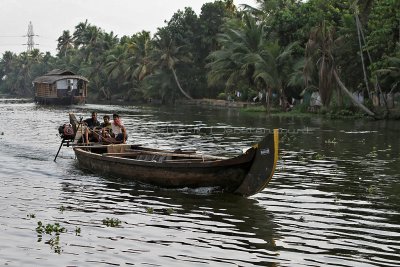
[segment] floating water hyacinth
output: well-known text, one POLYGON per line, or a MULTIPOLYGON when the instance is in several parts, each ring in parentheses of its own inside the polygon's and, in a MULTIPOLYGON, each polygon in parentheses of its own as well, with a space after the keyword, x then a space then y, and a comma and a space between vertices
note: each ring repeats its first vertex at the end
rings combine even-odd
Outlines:
POLYGON ((121 221, 119 219, 115 218, 110 218, 106 217, 108 218, 102 220, 103 225, 105 225, 109 227, 118 227, 121 223, 121 221))

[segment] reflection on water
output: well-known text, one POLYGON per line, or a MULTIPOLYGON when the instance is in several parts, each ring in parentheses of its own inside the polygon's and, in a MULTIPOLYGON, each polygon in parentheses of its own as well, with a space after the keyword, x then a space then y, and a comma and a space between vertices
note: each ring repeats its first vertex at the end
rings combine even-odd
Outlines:
POLYGON ((28 103, 1 103, 0 110, 9 124, 0 126, 0 164, 1 168, 0 189, 0 228, 2 235, 0 245, 0 265, 17 266, 127 266, 131 265, 172 266, 396 266, 400 264, 400 227, 399 144, 398 140, 399 122, 362 122, 325 121, 320 118, 271 118, 261 114, 248 114, 233 110, 215 110, 191 107, 132 107, 88 105, 68 110, 64 107, 43 107, 28 103), (262 137, 262 132, 275 127, 281 128, 280 157, 277 172, 267 189, 255 196, 249 198, 213 193, 211 188, 171 190, 156 188, 87 173, 78 169, 71 150, 63 147, 56 164, 52 161, 60 143, 56 127, 68 121, 67 112, 72 111, 79 116, 88 117, 92 110, 98 111, 101 118, 103 114, 120 113, 129 131, 130 142, 143 144, 152 147, 194 149, 201 153, 220 155, 235 155, 262 137), (39 221, 47 225, 59 224, 68 231, 57 235, 44 234, 40 241, 36 228, 39 221), (119 227, 108 227, 102 223, 107 218, 121 220, 119 227))

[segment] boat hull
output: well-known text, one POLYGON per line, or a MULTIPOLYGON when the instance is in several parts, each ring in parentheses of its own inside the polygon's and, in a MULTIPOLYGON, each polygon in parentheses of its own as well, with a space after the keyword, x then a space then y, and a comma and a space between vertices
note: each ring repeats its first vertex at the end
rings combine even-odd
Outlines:
POLYGON ((82 149, 76 149, 75 152, 80 167, 96 173, 105 174, 166 188, 181 188, 188 187, 192 188, 201 187, 220 187, 222 190, 232 192, 241 184, 251 165, 251 158, 253 155, 248 154, 240 159, 224 163, 218 162, 206 163, 208 164, 197 163, 189 165, 185 163, 164 163, 152 162, 123 158, 102 156, 102 155, 88 152, 82 149))
POLYGON ((249 149, 243 154, 238 157, 227 159, 207 157, 203 161, 200 156, 196 156, 173 154, 165 151, 135 147, 134 151, 129 145, 127 150, 136 152, 108 153, 111 146, 86 146, 74 147, 74 151, 80 167, 89 171, 103 175, 108 175, 133 181, 152 185, 165 188, 181 188, 218 187, 224 192, 229 192, 246 196, 252 195, 264 189, 270 180, 275 169, 277 158, 277 130, 269 136, 265 137, 263 141, 249 149), (174 155, 167 160, 160 160, 164 157, 152 158, 156 160, 145 159, 135 156, 139 154, 164 155, 174 155))

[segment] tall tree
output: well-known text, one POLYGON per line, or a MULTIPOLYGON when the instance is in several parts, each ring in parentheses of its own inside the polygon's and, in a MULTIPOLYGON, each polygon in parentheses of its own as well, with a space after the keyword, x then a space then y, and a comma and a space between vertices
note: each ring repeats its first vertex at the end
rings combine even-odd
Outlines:
POLYGON ((177 46, 174 40, 170 31, 166 28, 160 28, 155 36, 154 41, 154 48, 152 52, 151 57, 152 64, 155 68, 164 69, 171 71, 177 86, 180 91, 187 99, 193 99, 182 87, 179 81, 178 76, 176 72, 176 65, 183 63, 187 63, 191 61, 191 54, 187 52, 185 45, 177 46))
POLYGON ((338 43, 338 39, 335 38, 335 28, 328 25, 324 21, 311 32, 309 40, 306 47, 306 62, 304 72, 306 78, 306 82, 309 83, 312 76, 312 72, 315 71, 318 73, 318 87, 321 98, 321 101, 324 106, 328 107, 330 103, 332 92, 336 85, 337 84, 342 91, 347 94, 354 104, 366 112, 369 116, 374 116, 376 115, 361 103, 357 101, 341 80, 339 74, 338 67, 336 63, 335 51, 339 48, 338 43))
POLYGON ((65 57, 67 54, 69 50, 73 49, 73 38, 71 35, 69 30, 64 30, 62 34, 57 40, 58 42, 57 47, 57 51, 60 53, 58 54, 61 58, 61 56, 65 57))

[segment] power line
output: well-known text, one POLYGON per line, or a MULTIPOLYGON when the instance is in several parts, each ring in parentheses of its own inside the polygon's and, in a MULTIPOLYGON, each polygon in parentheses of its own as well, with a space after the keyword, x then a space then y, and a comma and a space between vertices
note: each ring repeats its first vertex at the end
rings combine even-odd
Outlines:
MULTIPOLYGON (((33 29, 33 25, 31 21, 30 21, 28 25, 28 30, 26 35, 19 35, 3 33, 0 34, 0 48, 3 49, 3 47, 18 46, 27 46, 26 50, 29 52, 36 48, 39 46, 42 48, 50 50, 54 50, 55 45, 52 43, 54 43, 54 39, 49 37, 35 34, 33 29), (25 44, 20 38, 25 38, 26 42, 25 44), (51 40, 52 42, 50 43, 46 40, 51 40), (37 43, 38 38, 40 43, 37 43)), ((15 49, 17 48, 12 48, 15 49)))

